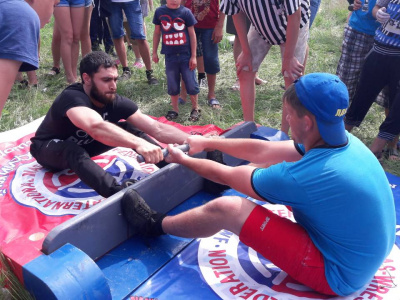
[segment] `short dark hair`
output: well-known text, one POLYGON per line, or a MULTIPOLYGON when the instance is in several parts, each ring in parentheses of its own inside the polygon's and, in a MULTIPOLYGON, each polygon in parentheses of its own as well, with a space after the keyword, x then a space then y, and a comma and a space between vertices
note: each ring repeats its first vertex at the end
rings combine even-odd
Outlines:
POLYGON ((100 67, 108 68, 113 67, 117 67, 117 65, 113 59, 106 53, 102 51, 93 51, 84 56, 80 63, 80 65, 79 69, 82 81, 82 83, 84 83, 83 76, 82 78, 83 73, 87 73, 91 78, 95 72, 96 73, 97 73, 100 67))
POLYGON ((307 114, 311 114, 304 106, 299 99, 296 92, 295 85, 293 82, 287 89, 284 93, 283 96, 283 101, 286 101, 296 112, 298 116, 298 117, 302 117, 307 114))

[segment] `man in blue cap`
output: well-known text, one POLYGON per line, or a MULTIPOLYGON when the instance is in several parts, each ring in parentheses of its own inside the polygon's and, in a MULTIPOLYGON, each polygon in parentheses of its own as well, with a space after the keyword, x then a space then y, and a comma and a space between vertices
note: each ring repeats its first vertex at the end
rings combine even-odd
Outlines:
POLYGON ((293 83, 284 94, 283 100, 288 112, 287 119, 292 129, 292 141, 273 142, 248 139, 212 139, 192 136, 188 138, 190 155, 207 149, 216 149, 233 156, 250 161, 252 165, 233 167, 226 166, 210 161, 190 157, 170 145, 168 161, 179 163, 195 171, 202 176, 216 182, 228 185, 238 191, 255 199, 288 206, 292 210, 296 223, 281 217, 247 199, 237 196, 223 196, 201 206, 174 216, 165 216, 152 210, 134 190, 128 190, 122 200, 124 215, 138 234, 154 236, 165 233, 185 237, 207 237, 225 229, 237 234, 241 241, 258 252, 299 282, 323 294, 344 296, 353 293, 370 281, 394 245, 395 235, 395 213, 392 194, 386 177, 377 159, 363 143, 345 130, 343 120, 348 104, 348 93, 345 85, 337 76, 323 73, 307 74, 293 83))

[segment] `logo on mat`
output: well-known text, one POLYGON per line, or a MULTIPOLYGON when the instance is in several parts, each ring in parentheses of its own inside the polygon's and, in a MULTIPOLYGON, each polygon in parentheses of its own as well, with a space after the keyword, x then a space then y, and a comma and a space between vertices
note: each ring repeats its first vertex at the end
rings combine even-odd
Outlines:
MULTIPOLYGON (((105 199, 98 194, 79 179, 77 175, 70 170, 65 170, 55 173, 51 172, 43 167, 35 161, 19 166, 11 183, 10 192, 15 201, 25 206, 34 207, 41 211, 43 214, 59 216, 66 215, 75 215, 101 202, 105 199)), ((138 163, 134 161, 129 157, 121 156, 122 149, 115 149, 97 157, 93 160, 101 167, 116 178, 117 182, 121 182, 126 179, 134 179, 139 180, 146 177, 156 169, 148 168, 143 171, 138 167, 138 163)))
MULTIPOLYGON (((298 300, 313 299, 362 300, 372 299, 391 300, 398 299, 399 291, 395 286, 399 284, 400 272, 400 250, 396 245, 390 254, 369 284, 359 291, 347 297, 330 297, 322 295, 299 283, 294 280, 279 268, 251 248, 240 242, 237 236, 228 231, 224 230, 210 237, 199 240, 198 261, 201 272, 205 280, 215 293, 223 299, 282 300, 298 300)), ((292 214, 283 205, 263 205, 276 214, 287 217, 293 220, 292 214)))

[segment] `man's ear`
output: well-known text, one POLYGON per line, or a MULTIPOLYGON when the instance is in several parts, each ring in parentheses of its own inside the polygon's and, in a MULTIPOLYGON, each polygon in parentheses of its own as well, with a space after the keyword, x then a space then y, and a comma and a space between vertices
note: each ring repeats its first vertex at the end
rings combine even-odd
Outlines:
POLYGON ((305 128, 307 131, 311 131, 316 125, 316 122, 315 117, 310 116, 312 115, 306 114, 305 113, 304 120, 304 124, 305 128))
POLYGON ((91 84, 91 78, 87 73, 83 73, 82 76, 82 78, 85 84, 91 84))

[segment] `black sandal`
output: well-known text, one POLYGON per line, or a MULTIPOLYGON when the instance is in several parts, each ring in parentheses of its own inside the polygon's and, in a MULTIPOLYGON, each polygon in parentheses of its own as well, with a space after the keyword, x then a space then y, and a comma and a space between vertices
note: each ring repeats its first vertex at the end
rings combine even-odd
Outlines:
POLYGON ((194 122, 198 121, 201 115, 201 110, 199 109, 193 109, 190 114, 190 118, 189 116, 188 120, 194 122))
POLYGON ((174 111, 168 111, 166 116, 164 117, 169 121, 179 118, 178 117, 178 113, 174 111))

